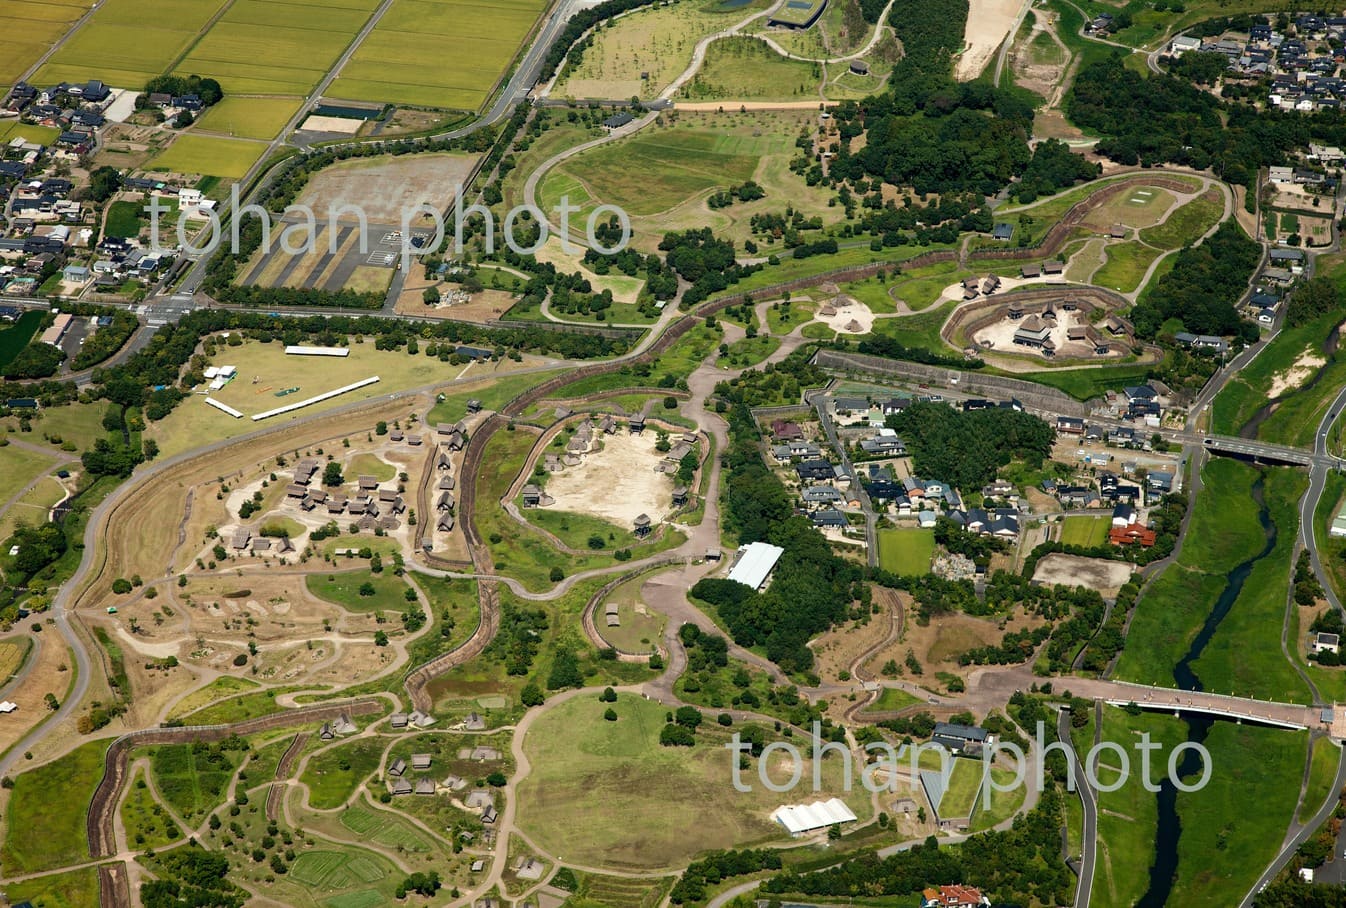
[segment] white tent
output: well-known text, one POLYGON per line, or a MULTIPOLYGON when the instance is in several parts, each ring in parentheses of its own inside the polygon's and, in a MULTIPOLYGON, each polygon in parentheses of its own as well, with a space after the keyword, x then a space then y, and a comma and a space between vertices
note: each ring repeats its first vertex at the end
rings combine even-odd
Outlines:
POLYGON ((761 542, 754 542, 740 548, 740 556, 728 575, 728 579, 742 583, 754 589, 760 589, 778 560, 784 553, 783 548, 761 542))
POLYGON ((779 808, 771 815, 772 819, 782 825, 793 837, 824 829, 840 823, 857 821, 857 817, 845 803, 838 798, 805 805, 786 805, 779 808))

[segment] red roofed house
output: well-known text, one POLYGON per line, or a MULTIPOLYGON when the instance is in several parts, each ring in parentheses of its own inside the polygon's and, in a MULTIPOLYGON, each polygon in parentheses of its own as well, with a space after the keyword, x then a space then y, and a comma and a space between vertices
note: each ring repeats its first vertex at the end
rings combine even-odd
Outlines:
POLYGON ((771 422, 771 431, 774 437, 779 441, 802 440, 803 436, 802 430, 796 423, 778 419, 771 422))
POLYGON ((1137 543, 1146 548, 1153 546, 1156 540, 1156 535, 1155 531, 1137 523, 1133 523, 1125 527, 1114 527, 1109 530, 1109 542, 1114 545, 1124 545, 1137 543))
POLYGON ((988 898, 984 897, 979 889, 970 886, 958 885, 942 885, 937 888, 931 887, 923 890, 921 908, 984 908, 991 904, 988 898))

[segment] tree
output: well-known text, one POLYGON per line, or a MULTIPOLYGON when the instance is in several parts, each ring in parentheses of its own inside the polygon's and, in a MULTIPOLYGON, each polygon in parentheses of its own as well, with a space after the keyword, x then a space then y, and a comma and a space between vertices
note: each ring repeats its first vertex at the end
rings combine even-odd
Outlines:
POLYGON ((486 781, 490 786, 499 788, 505 786, 508 782, 507 778, 501 771, 497 770, 491 773, 486 777, 486 781))
POLYGON ((695 744, 695 737, 692 731, 680 725, 674 724, 665 724, 661 730, 659 743, 663 746, 681 746, 690 747, 695 744))
POLYGON ((389 642, 387 634, 381 630, 375 632, 373 639, 375 645, 379 647, 386 647, 389 642))
POLYGON ((387 421, 380 421, 376 422, 375 433, 380 436, 386 435, 388 431, 387 421))
POLYGON ((358 594, 362 597, 371 597, 376 594, 376 590, 371 581, 364 581, 358 589, 358 594))
POLYGON ((132 589, 132 585, 129 580, 119 577, 112 582, 112 590, 115 594, 122 595, 129 593, 132 589))
POLYGON ((520 695, 522 704, 526 707, 532 707, 542 705, 545 701, 545 697, 538 685, 532 682, 530 682, 523 687, 520 695))
POLYGON ((679 725, 694 730, 702 723, 703 717, 699 710, 695 707, 691 706, 683 706, 678 708, 675 714, 675 722, 679 725))
POLYGON ((92 171, 89 176, 88 195, 91 200, 100 203, 104 202, 111 198, 120 187, 122 180, 119 170, 109 166, 102 166, 92 171))
POLYGON ((614 722, 619 718, 616 712, 613 708, 609 707, 605 710, 604 717, 605 721, 614 722))
POLYGON ((324 486, 339 486, 343 483, 344 479, 340 464, 335 461, 329 461, 324 468, 323 479, 324 486))
POLYGON ((408 893, 413 892, 425 896, 433 896, 442 886, 441 879, 437 871, 415 872, 405 878, 403 882, 399 884, 396 890, 396 898, 401 899, 405 898, 408 893))
POLYGON ((553 566, 549 573, 549 578, 551 582, 559 582, 563 580, 565 575, 562 569, 558 566, 553 566))
POLYGON ((599 698, 601 702, 616 702, 617 698, 615 690, 609 686, 604 689, 599 698))

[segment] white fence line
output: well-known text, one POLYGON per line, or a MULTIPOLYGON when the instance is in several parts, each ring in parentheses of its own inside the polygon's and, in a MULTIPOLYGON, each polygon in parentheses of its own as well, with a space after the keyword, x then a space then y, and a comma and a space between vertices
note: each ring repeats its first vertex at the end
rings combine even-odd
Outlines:
POLYGON ((252 421, 258 421, 300 409, 375 383, 380 380, 379 376, 374 376, 305 400, 251 416, 252 421))
POLYGON ((235 418, 242 418, 245 414, 217 400, 207 396, 204 399, 207 404, 235 418))

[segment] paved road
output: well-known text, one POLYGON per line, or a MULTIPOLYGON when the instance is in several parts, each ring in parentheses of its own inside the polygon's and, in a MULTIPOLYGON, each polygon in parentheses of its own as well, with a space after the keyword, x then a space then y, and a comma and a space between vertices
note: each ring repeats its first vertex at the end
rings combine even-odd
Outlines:
POLYGON ((1057 731, 1059 740, 1068 748, 1067 759, 1073 768, 1077 793, 1081 800, 1083 809, 1082 850, 1074 908, 1089 908, 1095 869, 1097 845, 1097 803, 1095 794, 1088 782, 1079 756, 1073 746, 1070 735, 1070 720, 1069 711, 1063 709, 1058 715, 1057 731))

